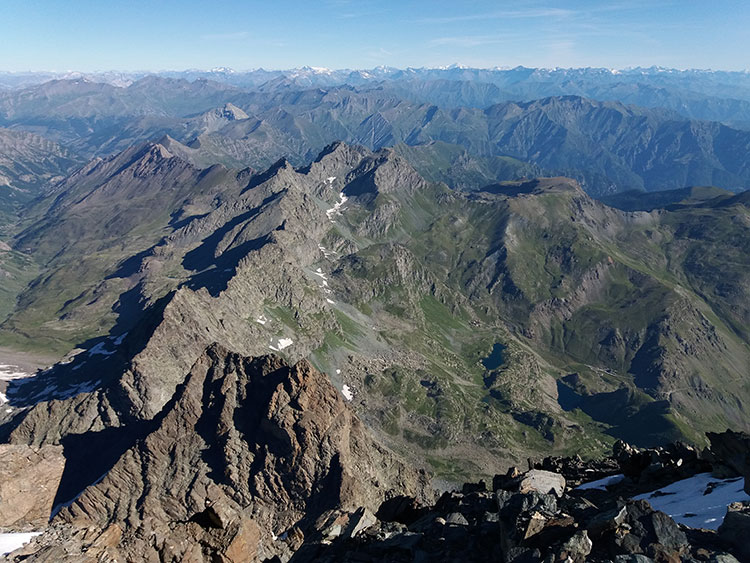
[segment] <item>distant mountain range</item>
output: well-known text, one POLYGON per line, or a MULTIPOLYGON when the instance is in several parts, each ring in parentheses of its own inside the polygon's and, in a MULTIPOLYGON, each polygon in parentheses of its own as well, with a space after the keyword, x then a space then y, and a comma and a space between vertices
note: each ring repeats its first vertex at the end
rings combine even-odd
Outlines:
POLYGON ((22 88, 51 80, 85 80, 125 87, 147 76, 190 80, 209 80, 247 89, 284 85, 297 89, 351 85, 359 88, 376 86, 390 89, 409 100, 435 104, 445 107, 484 107, 506 101, 526 101, 553 96, 576 95, 603 101, 618 101, 639 106, 669 108, 689 118, 719 121, 741 127, 750 127, 750 73, 745 71, 678 70, 658 67, 621 69, 591 68, 550 69, 525 67, 481 69, 453 65, 439 68, 406 68, 380 67, 364 70, 336 70, 312 67, 283 70, 265 70, 237 71, 223 67, 206 71, 198 70, 147 72, 54 72, 0 73, 0 89, 22 88))
MULTIPOLYGON (((232 167, 264 168, 283 156, 297 166, 309 161, 326 145, 339 139, 374 149, 402 145, 419 149, 401 151, 424 175, 462 189, 476 189, 493 182, 545 174, 561 174, 578 179, 588 193, 597 195, 636 189, 650 191, 680 188, 692 185, 715 185, 738 192, 750 186, 750 169, 747 162, 750 134, 717 122, 690 120, 669 109, 645 109, 615 101, 603 102, 577 96, 556 96, 528 102, 503 102, 483 108, 440 105, 416 101, 388 85, 309 87, 281 77, 249 90, 200 78, 192 82, 182 79, 147 76, 123 88, 82 79, 54 81, 0 93, 0 125, 10 129, 32 131, 85 156, 106 156, 147 140, 160 140, 174 152, 201 167, 219 163, 232 167)), ((440 88, 441 84, 420 82, 425 89, 440 88)), ((445 82, 441 85, 452 88, 457 82, 445 82)))

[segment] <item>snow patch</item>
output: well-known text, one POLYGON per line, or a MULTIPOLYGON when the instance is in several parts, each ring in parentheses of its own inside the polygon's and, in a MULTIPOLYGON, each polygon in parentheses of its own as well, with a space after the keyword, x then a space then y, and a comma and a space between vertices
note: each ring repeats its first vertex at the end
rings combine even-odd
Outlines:
POLYGON ((325 258, 329 258, 338 254, 338 252, 326 249, 323 245, 319 245, 319 250, 323 253, 325 258))
POLYGON ((333 176, 326 178, 326 179, 329 184, 329 185, 333 183, 336 179, 336 177, 334 176, 333 176))
POLYGON ((270 345, 269 348, 274 351, 280 351, 292 345, 293 344, 293 340, 289 338, 282 338, 277 341, 276 346, 270 345))
POLYGON ((266 315, 260 315, 256 320, 256 322, 262 325, 265 325, 268 321, 268 319, 264 316, 266 315))
POLYGON ((342 393, 345 398, 349 401, 353 400, 354 396, 353 392, 349 387, 349 386, 345 384, 342 388, 342 393))
POLYGON ((621 482, 624 478, 624 474, 617 474, 615 475, 608 476, 598 480, 589 482, 582 484, 575 489, 579 490, 598 489, 602 490, 606 490, 606 486, 615 484, 621 482))
POLYGON ((337 215, 341 215, 342 210, 343 211, 342 207, 348 199, 348 198, 342 191, 339 195, 340 201, 338 202, 331 208, 326 211, 326 215, 331 222, 333 222, 333 217, 337 215))
POLYGON ((334 304, 336 303, 332 300, 328 298, 326 298, 326 301, 330 304, 334 304))
POLYGON ((750 501, 750 495, 746 494, 743 489, 744 482, 742 478, 728 479, 714 479, 710 473, 703 473, 671 484, 661 489, 634 497, 635 500, 647 500, 655 510, 663 511, 670 516, 677 522, 690 527, 711 529, 716 530, 722 523, 729 504, 733 502, 744 501, 750 501))
POLYGON ((7 381, 24 378, 30 377, 33 375, 22 371, 18 371, 21 369, 17 366, 0 364, 0 380, 7 381))
POLYGON ((21 533, 4 533, 0 534, 0 555, 5 555, 18 549, 30 541, 34 537, 41 534, 41 532, 25 532, 21 533))

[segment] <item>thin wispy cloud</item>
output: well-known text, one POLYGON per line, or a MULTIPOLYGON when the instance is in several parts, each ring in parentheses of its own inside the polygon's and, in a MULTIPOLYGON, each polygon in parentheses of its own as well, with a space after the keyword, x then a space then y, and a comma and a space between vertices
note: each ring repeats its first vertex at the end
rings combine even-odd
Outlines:
POLYGON ((507 36, 483 35, 465 35, 463 36, 448 36, 431 39, 427 44, 432 47, 447 46, 464 47, 473 47, 504 43, 510 42, 511 38, 507 36))
POLYGON ((380 10, 378 11, 373 11, 351 12, 345 12, 336 14, 336 17, 340 19, 348 19, 365 18, 369 18, 379 16, 388 13, 388 10, 380 10))
POLYGON ((464 14, 452 16, 424 18, 419 23, 435 24, 438 23, 454 23, 472 21, 496 19, 523 19, 546 18, 563 18, 572 16, 577 13, 573 10, 557 8, 538 8, 540 9, 510 10, 496 11, 488 13, 468 14, 464 14))
POLYGON ((246 31, 240 31, 236 32, 217 33, 209 34, 204 34, 199 37, 203 40, 210 41, 233 41, 245 39, 249 38, 250 34, 246 31))

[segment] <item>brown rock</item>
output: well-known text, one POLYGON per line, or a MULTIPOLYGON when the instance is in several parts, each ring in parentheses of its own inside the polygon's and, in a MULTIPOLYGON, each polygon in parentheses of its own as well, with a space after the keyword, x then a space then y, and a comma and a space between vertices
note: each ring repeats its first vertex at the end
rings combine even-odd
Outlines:
POLYGON ((0 445, 0 527, 44 526, 48 523, 53 504, 65 465, 62 446, 43 446, 39 448, 23 445, 0 445))
POLYGON ((524 540, 528 539, 542 530, 543 530, 547 523, 547 518, 542 514, 538 512, 533 512, 531 515, 523 535, 524 540))
POLYGON ((101 548, 116 547, 119 543, 122 536, 122 528, 117 524, 112 524, 105 529, 93 543, 92 546, 101 548))
MULTIPOLYGON (((273 557, 289 547, 274 537, 296 526, 306 535, 311 522, 335 508, 348 516, 361 507, 371 514, 388 498, 401 493, 424 499, 430 490, 427 478, 377 443, 325 375, 303 360, 293 367, 274 355, 248 359, 213 345, 202 355, 159 417, 157 426, 141 441, 126 451, 100 482, 87 488, 71 506, 62 510, 57 519, 81 526, 92 525, 104 527, 111 523, 127 523, 128 556, 141 557, 152 549, 174 560, 191 553, 191 544, 201 543, 217 557, 232 558, 257 553, 259 558, 273 557)), ((340 534, 348 523, 342 521, 340 534)))
POLYGON ((222 562, 231 563, 240 563, 256 561, 258 558, 258 545, 260 541, 260 530, 257 524, 251 520, 243 520, 237 531, 231 539, 226 548, 221 554, 222 562))

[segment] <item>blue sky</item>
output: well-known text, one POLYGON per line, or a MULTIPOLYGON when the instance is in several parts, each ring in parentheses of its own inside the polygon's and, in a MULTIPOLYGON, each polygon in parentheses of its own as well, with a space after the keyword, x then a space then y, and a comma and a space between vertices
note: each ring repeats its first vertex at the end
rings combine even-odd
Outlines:
POLYGON ((594 66, 615 68, 656 65, 679 68, 750 69, 750 2, 733 0, 629 1, 570 1, 566 2, 381 0, 257 1, 133 0, 2 0, 0 22, 0 70, 145 70, 228 67, 239 70, 255 68, 289 68, 307 65, 334 68, 369 68, 380 65, 399 66, 438 66, 454 63, 482 67, 522 65, 526 66, 563 67, 594 66))

